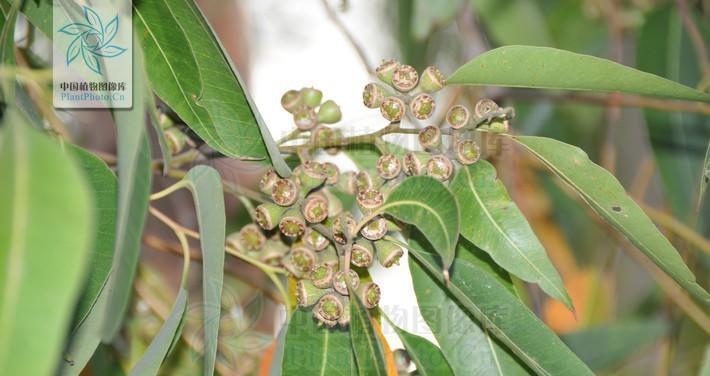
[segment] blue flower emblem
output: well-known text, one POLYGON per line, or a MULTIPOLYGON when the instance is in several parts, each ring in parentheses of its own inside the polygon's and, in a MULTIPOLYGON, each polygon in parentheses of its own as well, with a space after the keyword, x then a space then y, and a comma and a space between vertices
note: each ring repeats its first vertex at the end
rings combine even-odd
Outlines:
POLYGON ((69 24, 61 28, 59 32, 75 37, 69 45, 66 52, 66 64, 69 65, 81 55, 85 65, 97 74, 101 74, 101 65, 98 58, 110 58, 117 57, 123 53, 128 49, 111 44, 118 31, 119 21, 118 16, 116 16, 104 26, 103 22, 97 13, 91 8, 84 6, 83 11, 85 23, 78 22, 69 24))

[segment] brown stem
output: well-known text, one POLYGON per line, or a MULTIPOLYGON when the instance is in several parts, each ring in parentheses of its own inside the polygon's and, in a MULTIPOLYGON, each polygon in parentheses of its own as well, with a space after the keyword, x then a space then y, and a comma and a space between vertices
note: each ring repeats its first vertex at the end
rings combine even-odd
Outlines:
POLYGON ((349 42, 357 54, 361 62, 365 68, 368 73, 373 74, 374 70, 370 64, 364 50, 345 26, 332 8, 328 3, 327 0, 322 0, 322 3, 328 17, 345 37, 349 42))

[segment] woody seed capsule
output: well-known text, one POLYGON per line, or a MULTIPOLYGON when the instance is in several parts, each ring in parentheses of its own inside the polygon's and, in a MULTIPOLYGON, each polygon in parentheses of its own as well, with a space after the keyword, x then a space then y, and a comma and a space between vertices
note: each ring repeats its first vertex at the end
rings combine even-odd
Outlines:
POLYGON ((453 164, 449 158, 443 155, 435 155, 428 161, 426 166, 427 170, 427 174, 441 181, 446 181, 452 176, 453 172, 453 164))
POLYGON ((255 208, 255 220, 258 225, 265 230, 271 230, 276 227, 287 208, 271 203, 265 203, 260 205, 255 208))
POLYGON ((336 242, 340 244, 346 244, 348 239, 352 237, 356 228, 357 223, 351 213, 347 212, 338 216, 333 219, 332 226, 333 237, 336 242))
POLYGON ((299 246, 292 249, 289 255, 294 267, 303 274, 310 273, 314 269, 316 261, 316 257, 314 253, 308 248, 299 246))
POLYGON ((392 76, 392 84, 398 91, 403 92, 407 92, 413 89, 417 86, 419 77, 417 72, 415 68, 409 65, 401 65, 395 69, 392 76))
MULTIPOLYGON (((333 280, 333 286, 334 290, 342 295, 348 295, 348 290, 345 279, 345 275, 344 271, 339 271, 334 274, 333 280)), ((360 284, 360 280, 358 275, 355 271, 351 269, 348 274, 350 279, 350 286, 353 290, 357 290, 360 284)))
POLYGON ((383 60, 381 64, 377 67, 375 72, 378 78, 385 83, 392 85, 392 79, 394 72, 400 64, 396 59, 390 59, 388 60, 383 60))
POLYGON ((411 101, 410 106, 411 111, 414 116, 419 120, 425 120, 431 117, 434 112, 436 105, 434 98, 431 95, 424 93, 418 95, 411 101))
POLYGON ((316 194, 312 194, 305 199, 302 206, 302 213, 305 219, 310 223, 317 223, 321 222, 327 218, 328 214, 328 200, 322 195, 316 194))
POLYGON ((440 90, 444 87, 445 83, 445 77, 437 67, 433 66, 429 66, 423 71, 419 84, 419 88, 424 92, 432 93, 440 90))
POLYGON ((412 176, 419 175, 423 173, 425 169, 426 164, 432 156, 428 153, 422 152, 408 152, 403 159, 403 169, 406 174, 412 176))
POLYGON ((359 297, 367 309, 371 309, 376 307, 379 303, 381 295, 381 292, 379 287, 376 283, 372 282, 368 282, 362 285, 361 285, 357 292, 359 297))
POLYGON ((358 192, 362 190, 370 189, 373 185, 373 181, 370 175, 367 171, 362 170, 356 174, 355 187, 355 191, 358 192))
POLYGON ((431 148, 436 147, 440 144, 441 138, 441 132, 439 128, 433 125, 429 125, 422 129, 419 134, 418 138, 421 145, 425 148, 431 148))
POLYGON ((305 230, 304 240, 307 246, 308 246, 312 249, 317 252, 324 250, 329 244, 328 239, 322 235, 317 231, 313 230, 311 227, 307 227, 306 232, 305 230))
POLYGON ((296 209, 292 208, 287 211, 281 219, 279 223, 279 228, 282 234, 286 236, 291 238, 295 238, 301 236, 305 231, 306 225, 304 219, 296 209))
POLYGON ((376 165, 378 173, 380 177, 386 180, 394 179, 396 177, 401 173, 402 167, 400 160, 396 156, 392 154, 384 154, 378 158, 376 165))
POLYGON ((297 303, 299 307, 308 307, 313 305, 323 296, 331 290, 316 287, 311 281, 305 280, 298 280, 296 287, 296 293, 297 303))
POLYGON ((312 282, 316 287, 323 288, 328 288, 332 286, 333 276, 335 272, 332 265, 327 263, 321 263, 316 266, 313 271, 312 276, 312 282))
POLYGON ((328 185, 336 185, 338 182, 340 173, 338 167, 333 163, 329 162, 325 162, 321 164, 321 168, 323 175, 325 175, 326 179, 325 183, 328 185))
POLYGON ((469 165, 474 163, 479 160, 480 156, 480 149, 477 143, 473 140, 463 140, 457 143, 456 148, 456 155, 457 159, 461 164, 465 165, 469 165))
POLYGON ((380 240, 375 243, 377 257, 379 262, 383 267, 388 268, 395 264, 398 264, 400 259, 403 254, 402 248, 398 245, 392 242, 385 240, 380 240))
POLYGON ((446 120, 450 127, 454 129, 459 129, 464 127, 468 122, 470 118, 470 113, 468 109, 464 106, 460 105, 456 105, 451 107, 447 113, 446 120))
POLYGON ((262 192, 266 194, 270 194, 273 186, 276 181, 280 179, 275 170, 270 168, 262 176, 259 183, 259 188, 262 192))
POLYGON ((485 116, 491 112, 496 111, 500 108, 494 101, 490 99, 485 98, 480 100, 476 103, 474 109, 474 113, 476 117, 481 118, 485 116))
POLYGON ((241 229, 236 235, 237 235, 235 240, 231 234, 227 241, 238 249, 249 251, 256 251, 261 249, 266 241, 266 238, 256 224, 248 224, 241 229))
POLYGON ((302 106, 293 113, 293 117, 294 123, 298 129, 303 130, 309 130, 316 126, 318 122, 318 116, 314 110, 308 107, 302 106))
POLYGON ((405 103, 400 99, 396 97, 387 97, 380 106, 380 111, 383 117, 387 120, 391 122, 399 122, 403 118, 405 111, 405 103))
POLYGON ((327 180, 320 162, 309 160, 296 168, 294 172, 298 179, 301 187, 306 193, 323 184, 327 180))
POLYGON ((349 303, 349 298, 342 296, 340 298, 345 308, 343 313, 339 319, 337 321, 338 325, 342 327, 347 327, 350 321, 350 311, 349 307, 350 301, 349 303))
POLYGON ((374 253, 371 245, 369 241, 363 241, 361 240, 352 245, 351 252, 351 263, 356 266, 365 268, 370 266, 372 264, 374 257, 374 253))
POLYGON ((361 235, 367 239, 374 241, 382 238, 386 234, 388 230, 387 225, 387 221, 384 217, 378 216, 372 220, 361 229, 361 235))
POLYGON ((367 108, 374 109, 380 107, 385 98, 385 91, 383 87, 375 83, 370 83, 365 86, 363 93, 363 103, 367 108))
POLYGON ((384 197, 383 193, 378 190, 374 189, 366 189, 358 192, 356 200, 358 205, 359 206, 366 211, 375 209, 382 205, 384 201, 384 197))
POLYGON ((337 320, 341 317, 344 311, 344 306, 338 297, 333 294, 325 294, 319 301, 314 312, 314 316, 320 321, 329 327, 335 326, 337 324, 337 320))
POLYGON ((298 193, 299 189, 297 184, 292 180, 287 178, 285 179, 280 179, 275 182, 272 187, 271 196, 273 201, 277 204, 281 206, 290 206, 294 204, 298 198, 298 193))

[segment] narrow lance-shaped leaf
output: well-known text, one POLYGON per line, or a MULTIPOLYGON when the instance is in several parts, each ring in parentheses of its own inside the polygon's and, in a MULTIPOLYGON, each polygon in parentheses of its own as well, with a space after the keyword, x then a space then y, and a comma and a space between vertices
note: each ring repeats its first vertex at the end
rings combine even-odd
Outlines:
POLYGON ((59 359, 75 306, 83 285, 93 230, 91 203, 92 196, 79 169, 72 158, 47 137, 31 129, 14 107, 5 111, 5 123, 0 129, 0 172, 4 179, 0 187, 0 288, 0 375, 48 375, 53 373, 59 359))
MULTIPOLYGON (((118 167, 119 188, 118 193, 118 214, 116 228, 116 237, 114 257, 109 280, 106 287, 106 292, 109 296, 106 305, 106 315, 103 325, 102 339, 110 342, 120 329, 131 294, 133 281, 140 250, 141 238, 147 210, 151 184, 151 162, 150 147, 145 125, 145 101, 136 99, 131 110, 113 110, 117 129, 118 167)), ((134 71, 141 72, 143 61, 140 49, 134 49, 133 56, 134 71)), ((143 93, 142 80, 137 80, 133 83, 135 93, 143 93)))
POLYGON ((373 326, 368 310, 358 296, 356 292, 349 288, 350 304, 350 337, 359 375, 370 376, 387 376, 387 370, 382 345, 378 336, 373 326))
POLYGON ((482 54, 462 66, 446 80, 449 85, 461 84, 572 90, 611 92, 617 92, 710 102, 710 95, 661 77, 634 69, 605 59, 547 47, 520 46, 515 45, 497 48, 482 54))
POLYGON ((409 356, 416 365, 417 374, 424 376, 439 376, 454 375, 453 371, 444 357, 440 349, 426 339, 408 332, 398 327, 382 312, 382 316, 386 318, 402 342, 409 356))
MULTIPOLYGON (((472 263, 455 264, 448 287, 444 287, 444 276, 437 266, 437 257, 432 253, 425 250, 426 245, 418 237, 410 238, 410 263, 413 274, 424 272, 437 281, 438 285, 449 293, 465 312, 477 320, 485 330, 496 338, 536 373, 543 375, 592 375, 592 373, 582 361, 564 345, 560 339, 542 322, 505 286, 487 271, 472 263)), ((451 367, 457 366, 449 359, 451 367)))
POLYGON ((710 142, 709 142, 706 150, 705 157, 703 164, 703 170, 700 177, 700 184, 698 197, 697 210, 700 210, 705 192, 710 181, 710 142))
POLYGON ((355 373, 356 368, 352 354, 349 331, 338 328, 331 329, 317 325, 310 310, 299 309, 294 311, 288 324, 283 352, 282 375, 297 376, 327 375, 344 376, 349 376, 355 373))
POLYGON ((710 304, 710 295, 696 281, 695 277, 671 243, 660 232, 643 211, 626 193, 624 189, 614 176, 590 160, 584 151, 574 146, 555 140, 542 137, 518 136, 512 138, 538 158, 556 174, 580 194, 589 205, 604 219, 623 234, 638 248, 663 270, 692 295, 706 304, 710 304))
POLYGON ((214 149, 228 156, 245 159, 270 160, 280 175, 289 175, 290 171, 281 157, 275 144, 250 98, 245 91, 237 72, 233 67, 200 11, 192 0, 163 1, 142 1, 134 3, 135 15, 133 19, 146 55, 146 67, 153 91, 179 115, 182 120, 214 149), (175 48, 175 46, 185 46, 190 48, 175 48))
POLYGON ((454 259, 459 230, 459 212, 455 198, 444 184, 434 178, 426 176, 415 176, 405 180, 390 193, 385 202, 378 210, 389 214, 404 222, 411 224, 418 228, 424 235, 441 257, 444 271, 444 275, 448 275, 448 270, 454 259))
POLYGON ((203 277, 202 285, 203 289, 203 318, 205 349, 204 373, 210 375, 214 373, 221 308, 221 298, 223 282, 225 225, 225 213, 223 193, 220 174, 213 168, 208 166, 196 166, 190 170, 184 178, 193 194, 201 236, 200 241, 202 253, 203 277))
POLYGON ((525 218, 508 194, 502 182, 497 179, 495 167, 483 159, 475 164, 461 168, 450 187, 459 204, 461 219, 461 235, 486 252, 503 268, 525 281, 537 284, 546 292, 572 309, 572 302, 559 275, 547 256, 544 249, 525 218))
MULTIPOLYGON (((489 332, 447 292, 444 286, 415 262, 410 261, 410 271, 412 275, 413 285, 422 316, 440 345, 443 353, 455 374, 480 375, 524 375, 533 373, 489 332)), ((498 266, 483 252, 465 240, 460 240, 454 267, 456 273, 486 273, 509 291, 514 292, 513 286, 507 273, 498 266)))

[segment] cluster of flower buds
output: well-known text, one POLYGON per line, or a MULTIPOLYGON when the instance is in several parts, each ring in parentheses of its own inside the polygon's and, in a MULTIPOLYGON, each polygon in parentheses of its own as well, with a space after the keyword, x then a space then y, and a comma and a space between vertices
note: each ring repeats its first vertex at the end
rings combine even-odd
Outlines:
POLYGON ((363 93, 363 102, 366 107, 373 109, 379 108, 383 117, 390 122, 400 122, 408 111, 418 120, 427 120, 432 116, 436 107, 436 102, 431 94, 443 88, 445 81, 444 77, 438 68, 431 66, 425 69, 420 76, 414 67, 405 64, 401 64, 396 60, 384 60, 376 70, 376 74, 382 83, 370 83, 365 86, 363 93))
POLYGON ((290 90, 283 94, 281 100, 281 104, 284 109, 293 115, 293 120, 297 128, 303 131, 314 129, 319 124, 332 124, 341 120, 342 116, 340 108, 334 101, 330 100, 323 101, 323 95, 320 90, 313 88, 303 88, 299 90, 290 90))

